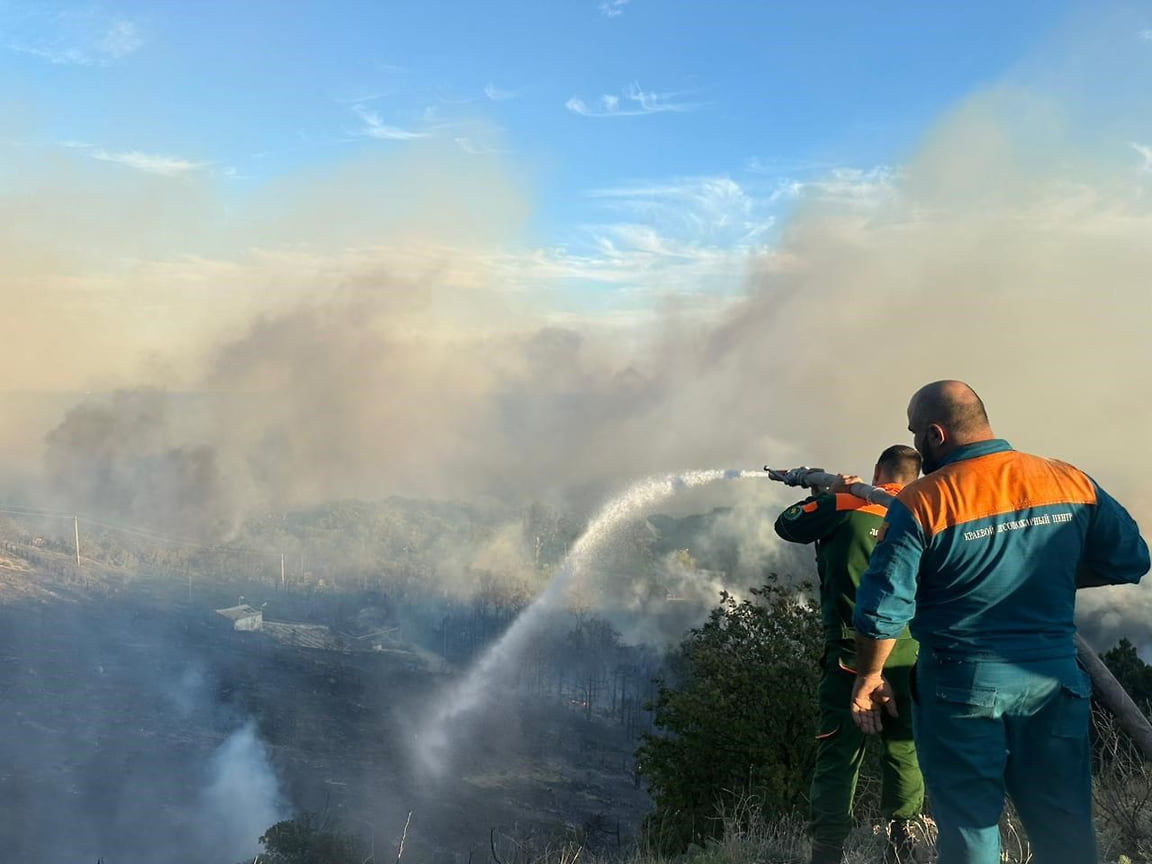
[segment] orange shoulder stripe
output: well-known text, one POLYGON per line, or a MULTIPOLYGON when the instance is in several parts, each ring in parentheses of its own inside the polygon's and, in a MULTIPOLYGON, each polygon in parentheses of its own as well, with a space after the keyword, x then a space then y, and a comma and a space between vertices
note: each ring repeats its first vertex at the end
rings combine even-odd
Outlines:
POLYGON ((845 493, 836 493, 836 511, 843 511, 853 510, 882 517, 886 515, 887 511, 887 506, 870 503, 854 495, 845 493))
POLYGON ((957 525, 1002 514, 1057 504, 1096 504, 1095 486, 1084 473, 1069 464, 1014 451, 1003 451, 950 464, 904 488, 898 498, 911 512, 929 536, 957 525))

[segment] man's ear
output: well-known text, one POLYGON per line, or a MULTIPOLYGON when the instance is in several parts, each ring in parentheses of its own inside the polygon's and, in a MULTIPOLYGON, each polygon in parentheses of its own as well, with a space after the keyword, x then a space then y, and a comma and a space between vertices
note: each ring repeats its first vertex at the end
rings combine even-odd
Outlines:
POLYGON ((938 424, 930 424, 926 432, 929 442, 938 446, 943 445, 947 439, 947 434, 944 428, 938 424))

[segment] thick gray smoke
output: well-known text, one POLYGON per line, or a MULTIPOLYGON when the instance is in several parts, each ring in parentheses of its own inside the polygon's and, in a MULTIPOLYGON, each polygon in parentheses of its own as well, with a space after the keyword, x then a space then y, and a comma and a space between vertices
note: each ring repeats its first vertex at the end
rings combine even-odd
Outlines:
POLYGON ((118 392, 104 399, 83 403, 71 409, 46 439, 45 472, 53 502, 81 513, 106 514, 178 536, 213 539, 230 526, 234 518, 230 487, 220 472, 214 448, 204 444, 168 444, 171 437, 183 439, 185 435, 168 408, 169 396, 157 390, 118 392))
MULTIPOLYGON (((1148 45, 1133 22, 1116 15, 1055 33, 1000 83, 970 96, 940 119, 903 163, 855 184, 848 173, 802 188, 778 244, 748 261, 745 291, 736 300, 674 307, 623 323, 554 315, 547 253, 518 254, 524 195, 496 156, 466 163, 442 150, 415 148, 399 160, 370 159, 270 194, 218 232, 200 231, 194 251, 177 243, 190 215, 212 205, 204 189, 139 186, 132 194, 173 197, 170 208, 143 208, 154 224, 137 236, 131 211, 114 208, 139 264, 129 271, 112 265, 119 232, 98 231, 61 260, 47 230, 2 242, 15 252, 4 290, 27 320, 19 341, 33 333, 114 350, 45 355, 23 373, 23 389, 150 386, 205 394, 198 407, 176 422, 139 414, 140 431, 116 428, 139 396, 103 398, 65 418, 45 439, 48 471, 58 490, 87 504, 107 489, 106 506, 161 513, 178 522, 197 506, 204 531, 229 521, 220 514, 295 507, 330 498, 406 495, 559 502, 584 512, 630 478, 680 468, 805 462, 865 473, 882 446, 907 439, 903 414, 909 393, 929 379, 960 376, 984 395, 996 430, 1020 447, 1079 463, 1151 523, 1152 503, 1141 476, 1152 466, 1134 446, 1152 429, 1152 409, 1141 395, 1152 383, 1146 278, 1152 272, 1148 45), (101 314, 98 332, 72 312, 53 320, 52 312, 76 302, 132 298, 157 314, 145 339, 136 319, 101 314), (140 442, 163 427, 166 440, 140 442)), ((43 167, 29 174, 44 208, 79 207, 68 225, 99 224, 74 191, 93 181, 74 166, 67 194, 45 180, 43 167)), ((1143 591, 1130 621, 1147 620, 1143 591)))

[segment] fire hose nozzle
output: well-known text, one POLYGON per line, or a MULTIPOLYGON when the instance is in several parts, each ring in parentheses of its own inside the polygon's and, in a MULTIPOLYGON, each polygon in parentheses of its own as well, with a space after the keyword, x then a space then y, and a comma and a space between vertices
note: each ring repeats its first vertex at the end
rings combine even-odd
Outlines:
POLYGON ((790 469, 774 469, 766 465, 763 469, 768 472, 770 477, 789 486, 806 486, 809 475, 816 473, 822 473, 824 469, 803 466, 790 469))

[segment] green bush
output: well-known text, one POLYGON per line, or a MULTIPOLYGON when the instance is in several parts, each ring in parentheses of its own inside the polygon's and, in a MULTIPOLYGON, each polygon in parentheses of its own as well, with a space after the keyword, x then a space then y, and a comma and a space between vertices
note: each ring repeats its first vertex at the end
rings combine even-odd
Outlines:
POLYGON ((737 802, 751 802, 766 816, 791 812, 804 804, 815 753, 818 684, 822 637, 818 610, 803 594, 772 583, 753 590, 751 599, 739 601, 725 593, 705 624, 689 633, 671 664, 678 681, 659 681, 658 697, 651 707, 658 732, 646 735, 635 756, 656 806, 647 826, 649 839, 664 851, 675 852, 722 834, 723 814, 732 812, 737 802))
POLYGON ((270 827, 259 839, 265 850, 257 859, 263 864, 364 864, 366 852, 354 837, 340 833, 329 826, 327 820, 306 813, 294 819, 281 821, 270 827))
POLYGON ((1102 655, 1101 658, 1119 682, 1133 699, 1147 714, 1152 706, 1152 666, 1144 662, 1139 656, 1136 648, 1131 641, 1122 637, 1117 645, 1102 655))

